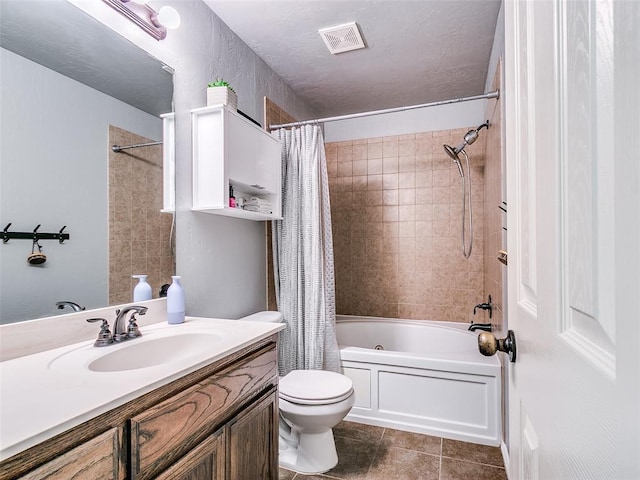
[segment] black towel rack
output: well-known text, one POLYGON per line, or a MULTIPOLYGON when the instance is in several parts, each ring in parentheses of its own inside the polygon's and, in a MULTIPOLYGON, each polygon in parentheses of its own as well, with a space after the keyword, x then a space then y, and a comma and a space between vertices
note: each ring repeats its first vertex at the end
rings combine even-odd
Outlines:
POLYGON ((40 240, 58 240, 61 244, 71 236, 67 233, 63 233, 66 227, 66 225, 62 227, 58 233, 49 233, 37 232, 41 225, 42 224, 37 225, 32 232, 10 232, 9 229, 12 223, 8 223, 5 227, 3 233, 3 243, 7 243, 11 239, 27 239, 36 242, 40 240))

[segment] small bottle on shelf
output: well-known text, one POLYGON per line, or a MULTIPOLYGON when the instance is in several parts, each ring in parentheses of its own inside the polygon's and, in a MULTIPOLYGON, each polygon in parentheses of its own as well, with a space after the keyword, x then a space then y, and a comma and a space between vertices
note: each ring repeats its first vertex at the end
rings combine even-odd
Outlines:
POLYGON ((229 207, 234 208, 236 208, 236 200, 233 193, 233 187, 231 184, 229 187, 229 207))

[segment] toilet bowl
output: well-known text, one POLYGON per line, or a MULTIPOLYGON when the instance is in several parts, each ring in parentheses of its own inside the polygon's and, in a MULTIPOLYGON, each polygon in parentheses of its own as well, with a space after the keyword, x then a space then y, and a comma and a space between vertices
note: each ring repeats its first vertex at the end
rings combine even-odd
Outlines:
MULTIPOLYGON (((307 474, 317 474, 326 472, 336 466, 338 460, 332 428, 348 414, 355 401, 352 381, 347 377, 338 373, 319 370, 294 370, 279 379, 279 465, 285 468, 307 474)), ((282 322, 282 314, 270 311, 254 314, 240 320, 282 322)))

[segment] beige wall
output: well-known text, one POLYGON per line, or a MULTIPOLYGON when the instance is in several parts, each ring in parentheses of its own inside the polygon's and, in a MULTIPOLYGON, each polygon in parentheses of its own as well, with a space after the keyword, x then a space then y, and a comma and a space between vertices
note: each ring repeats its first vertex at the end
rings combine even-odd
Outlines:
MULTIPOLYGON (((130 278, 134 274, 146 274, 153 290, 153 297, 157 298, 161 284, 171 283, 171 275, 175 274, 175 258, 172 252, 172 242, 171 234, 172 214, 159 212, 163 205, 162 174, 162 146, 155 146, 129 150, 119 153, 109 151, 109 304, 126 303, 132 301, 132 291, 137 280, 130 278)), ((125 145, 152 142, 148 139, 114 126, 109 126, 109 144, 125 145)))
MULTIPOLYGON (((483 215, 484 205, 484 174, 485 130, 474 144, 467 148, 472 164, 474 231, 473 254, 466 260, 461 251, 462 186, 458 170, 442 149, 442 143, 458 145, 467 129, 461 129, 331 143, 325 144, 330 183, 336 276, 337 313, 398 318, 446 320, 468 322, 472 319, 473 305, 484 301, 483 215)), ((485 320, 480 314, 475 321, 485 320)))
MULTIPOLYGON (((486 133, 484 215, 484 243, 485 247, 484 280, 485 297, 491 295, 494 306, 492 322, 495 332, 501 332, 503 328, 505 306, 503 304, 503 284, 506 279, 503 275, 507 268, 497 260, 498 252, 503 249, 503 225, 506 225, 506 214, 498 206, 502 204, 503 199, 502 192, 502 122, 501 107, 502 103, 500 99, 488 103, 487 117, 492 127, 486 133)), ((494 79, 492 91, 500 88, 501 65, 499 63, 494 79)))

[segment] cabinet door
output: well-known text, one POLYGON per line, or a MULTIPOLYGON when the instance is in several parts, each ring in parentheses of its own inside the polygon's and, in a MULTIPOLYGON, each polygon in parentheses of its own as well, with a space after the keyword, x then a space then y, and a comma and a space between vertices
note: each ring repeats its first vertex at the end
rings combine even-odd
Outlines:
POLYGON ((281 162, 281 147, 279 141, 264 131, 232 113, 228 112, 225 118, 226 125, 225 152, 226 166, 230 183, 254 187, 254 193, 259 195, 270 194, 279 194, 280 190, 281 162))
POLYGON ((222 429, 215 434, 202 442, 180 460, 167 470, 156 477, 156 480, 223 480, 225 475, 224 435, 222 429))
POLYGON ((124 465, 121 464, 119 456, 120 448, 120 429, 113 428, 48 462, 20 478, 24 480, 81 480, 90 479, 94 480, 109 479, 125 479, 124 465))
POLYGON ((248 185, 259 184, 255 161, 255 143, 257 135, 254 126, 250 125, 244 120, 229 112, 225 112, 225 166, 231 183, 240 183, 248 185))
POLYGON ((249 407, 237 417, 227 424, 227 440, 228 452, 227 479, 232 480, 245 480, 249 479, 274 480, 278 479, 278 416, 277 391, 273 390, 268 395, 249 407))

